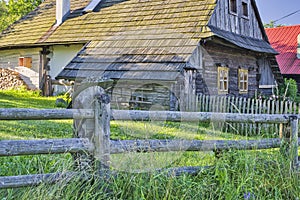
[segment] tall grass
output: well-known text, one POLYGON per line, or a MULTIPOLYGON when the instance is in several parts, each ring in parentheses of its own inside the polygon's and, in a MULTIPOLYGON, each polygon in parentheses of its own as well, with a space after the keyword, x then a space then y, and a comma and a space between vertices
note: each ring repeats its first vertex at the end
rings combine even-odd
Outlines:
MULTIPOLYGON (((47 200, 60 199, 173 199, 300 199, 300 181, 298 173, 291 173, 288 160, 277 149, 260 151, 231 151, 223 152, 221 158, 215 158, 214 152, 190 152, 154 154, 129 154, 112 156, 112 166, 118 173, 107 179, 101 179, 95 175, 83 180, 80 176, 67 180, 63 180, 55 184, 43 184, 33 187, 0 190, 0 200, 17 199, 47 200), (184 174, 178 177, 164 171, 156 172, 154 168, 184 166, 203 166, 210 165, 209 169, 204 169, 195 176, 184 174)), ((133 139, 140 138, 161 139, 168 138, 209 139, 248 139, 248 137, 235 135, 214 130, 209 125, 203 126, 193 123, 169 123, 123 122, 111 122, 112 139, 133 139)), ((52 155, 0 157, 0 175, 4 176, 37 173, 66 172, 73 169, 73 157, 69 154, 63 155, 52 155)), ((59 121, 55 120, 47 121, 0 121, 0 139, 30 139, 53 138, 72 137, 72 120, 59 121)), ((55 108, 55 98, 40 97, 37 92, 13 91, 0 92, 0 107, 16 107, 55 108)))

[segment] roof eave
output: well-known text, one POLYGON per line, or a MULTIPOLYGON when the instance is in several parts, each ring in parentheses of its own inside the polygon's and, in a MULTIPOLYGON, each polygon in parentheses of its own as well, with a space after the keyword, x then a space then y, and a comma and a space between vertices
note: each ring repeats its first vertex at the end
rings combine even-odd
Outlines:
POLYGON ((63 45, 80 44, 85 44, 89 42, 90 41, 84 40, 80 41, 73 41, 57 42, 46 42, 40 43, 26 44, 22 44, 8 45, 0 46, 0 50, 16 49, 25 48, 34 48, 48 46, 59 45, 63 45))

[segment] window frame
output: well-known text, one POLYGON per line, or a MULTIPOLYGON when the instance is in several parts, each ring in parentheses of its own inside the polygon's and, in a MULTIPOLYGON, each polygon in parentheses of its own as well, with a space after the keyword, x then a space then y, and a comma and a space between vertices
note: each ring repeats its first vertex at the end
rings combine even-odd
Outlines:
POLYGON ((218 93, 221 94, 228 94, 229 88, 229 68, 227 67, 222 66, 218 66, 218 93), (220 76, 223 75, 225 76, 220 76))
POLYGON ((239 70, 238 68, 238 83, 239 93, 242 94, 246 94, 248 93, 249 85, 249 73, 248 69, 244 69, 240 68, 239 70), (242 80, 241 78, 242 76, 242 80))
POLYGON ((228 6, 229 10, 229 13, 233 15, 236 15, 237 17, 238 13, 238 0, 228 0, 229 2, 229 8, 228 6), (235 7, 233 7, 234 5, 233 4, 235 1, 235 7), (234 9, 233 8, 235 8, 235 12, 234 9))
POLYGON ((23 56, 19 57, 18 63, 19 67, 24 67, 31 68, 32 66, 32 57, 21 57, 23 56))
POLYGON ((249 1, 247 0, 242 0, 241 3, 241 14, 242 18, 247 19, 249 19, 249 1), (246 16, 244 11, 245 8, 246 6, 246 14, 247 14, 246 16))

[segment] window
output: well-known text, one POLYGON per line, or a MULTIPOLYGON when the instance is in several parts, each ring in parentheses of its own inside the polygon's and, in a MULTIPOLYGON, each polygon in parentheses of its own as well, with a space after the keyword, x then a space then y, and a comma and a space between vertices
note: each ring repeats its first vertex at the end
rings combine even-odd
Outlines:
POLYGON ((249 14, 248 7, 248 2, 246 1, 242 1, 242 16, 246 18, 248 18, 249 14))
POLYGON ((233 14, 237 14, 237 0, 229 0, 229 5, 230 13, 233 14))
POLYGON ((229 84, 228 80, 229 70, 227 67, 218 67, 218 92, 222 94, 227 94, 228 92, 228 88, 229 84))
POLYGON ((242 93, 248 93, 248 70, 244 69, 239 69, 238 73, 239 75, 239 92, 242 93))
POLYGON ((32 66, 32 58, 30 57, 19 57, 19 65, 20 67, 24 67, 31 68, 32 66))

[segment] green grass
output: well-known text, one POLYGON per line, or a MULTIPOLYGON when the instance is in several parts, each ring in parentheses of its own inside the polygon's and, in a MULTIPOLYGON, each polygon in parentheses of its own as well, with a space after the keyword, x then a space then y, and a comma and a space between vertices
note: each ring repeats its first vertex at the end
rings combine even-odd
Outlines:
MULTIPOLYGON (((300 183, 299 174, 290 172, 288 160, 277 149, 260 151, 232 151, 224 152, 220 158, 216 159, 213 152, 178 152, 156 153, 133 153, 111 156, 112 168, 119 172, 117 176, 112 176, 109 180, 93 179, 84 180, 75 177, 70 181, 63 180, 54 185, 44 184, 34 187, 0 190, 0 200, 21 199, 43 200, 52 199, 162 199, 300 199, 300 183), (176 177, 164 172, 155 172, 153 169, 183 166, 213 166, 202 171, 196 176, 184 175, 176 177)), ((253 137, 241 136, 234 134, 221 132, 219 127, 209 124, 156 122, 143 122, 113 121, 111 125, 111 139, 118 139, 192 139, 207 140, 228 139, 232 140, 260 138, 260 135, 253 137)), ((72 120, 48 120, 46 121, 0 121, 0 140, 9 139, 13 140, 53 138, 67 138, 72 137, 72 120)), ((61 155, 44 155, 30 156, 0 157, 0 176, 22 175, 27 174, 62 172, 73 170, 73 157, 69 154, 61 155)), ((11 90, 9 91, 0 91, 0 108, 7 108, 15 107, 22 108, 55 108, 55 97, 40 97, 37 92, 17 91, 11 90)))

